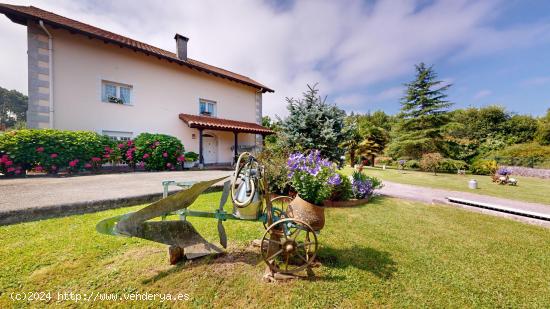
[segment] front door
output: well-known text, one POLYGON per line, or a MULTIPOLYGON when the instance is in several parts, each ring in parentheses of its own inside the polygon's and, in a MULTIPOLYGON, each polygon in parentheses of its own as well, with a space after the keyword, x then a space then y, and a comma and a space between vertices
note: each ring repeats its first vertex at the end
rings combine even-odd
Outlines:
POLYGON ((203 153, 204 163, 206 164, 217 163, 217 141, 215 136, 208 134, 203 134, 203 153))

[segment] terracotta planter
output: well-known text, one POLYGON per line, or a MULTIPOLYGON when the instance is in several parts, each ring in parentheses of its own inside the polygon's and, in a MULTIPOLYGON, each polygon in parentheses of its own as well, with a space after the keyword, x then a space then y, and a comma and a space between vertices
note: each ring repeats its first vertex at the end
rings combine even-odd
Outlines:
POLYGON ((352 207, 362 205, 368 203, 368 198, 364 199, 355 199, 344 201, 332 201, 328 200, 323 202, 323 206, 328 207, 352 207))
POLYGON ((306 201, 302 199, 298 195, 290 202, 288 209, 288 213, 290 217, 298 219, 303 221, 310 225, 314 230, 319 231, 324 227, 325 221, 324 211, 324 207, 313 204, 306 201))

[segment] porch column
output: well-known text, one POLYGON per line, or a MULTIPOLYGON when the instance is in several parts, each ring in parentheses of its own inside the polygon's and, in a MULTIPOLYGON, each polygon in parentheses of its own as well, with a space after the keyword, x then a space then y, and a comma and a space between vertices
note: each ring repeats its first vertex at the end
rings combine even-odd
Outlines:
POLYGON ((234 131, 234 157, 233 161, 236 162, 238 154, 238 132, 236 131, 234 131))
POLYGON ((202 166, 204 164, 203 151, 203 129, 201 128, 199 128, 199 164, 202 166))

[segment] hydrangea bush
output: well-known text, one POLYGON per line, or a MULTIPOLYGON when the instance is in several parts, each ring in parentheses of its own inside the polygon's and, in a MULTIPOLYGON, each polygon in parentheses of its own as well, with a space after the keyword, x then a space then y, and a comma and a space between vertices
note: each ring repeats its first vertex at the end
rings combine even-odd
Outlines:
POLYGON ((135 149, 132 157, 134 160, 141 161, 146 170, 172 170, 176 168, 176 166, 184 160, 184 149, 179 139, 175 137, 163 134, 140 133, 134 141, 135 149))
POLYGON ((331 195, 333 188, 341 183, 340 175, 336 172, 334 164, 329 160, 322 158, 318 150, 313 150, 306 154, 298 152, 291 154, 287 162, 288 175, 291 185, 302 199, 316 205, 321 205, 323 201, 327 200, 331 195))

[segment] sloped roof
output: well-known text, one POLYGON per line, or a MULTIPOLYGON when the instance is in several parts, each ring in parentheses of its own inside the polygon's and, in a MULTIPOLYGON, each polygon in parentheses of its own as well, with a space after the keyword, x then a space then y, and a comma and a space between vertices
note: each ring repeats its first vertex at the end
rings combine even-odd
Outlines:
POLYGON ((185 122, 189 127, 194 128, 213 129, 211 130, 231 131, 259 134, 275 134, 272 130, 255 123, 231 120, 212 117, 186 114, 179 114, 179 118, 185 122))
POLYGON ((37 21, 41 19, 45 23, 55 28, 61 28, 93 38, 101 40, 106 43, 110 43, 138 51, 181 65, 209 74, 253 87, 264 92, 275 92, 272 89, 248 77, 217 67, 189 58, 185 61, 179 59, 176 54, 142 42, 105 30, 65 17, 41 9, 33 6, 24 6, 5 4, 0 3, 0 13, 4 14, 14 22, 26 25, 27 20, 37 21))

